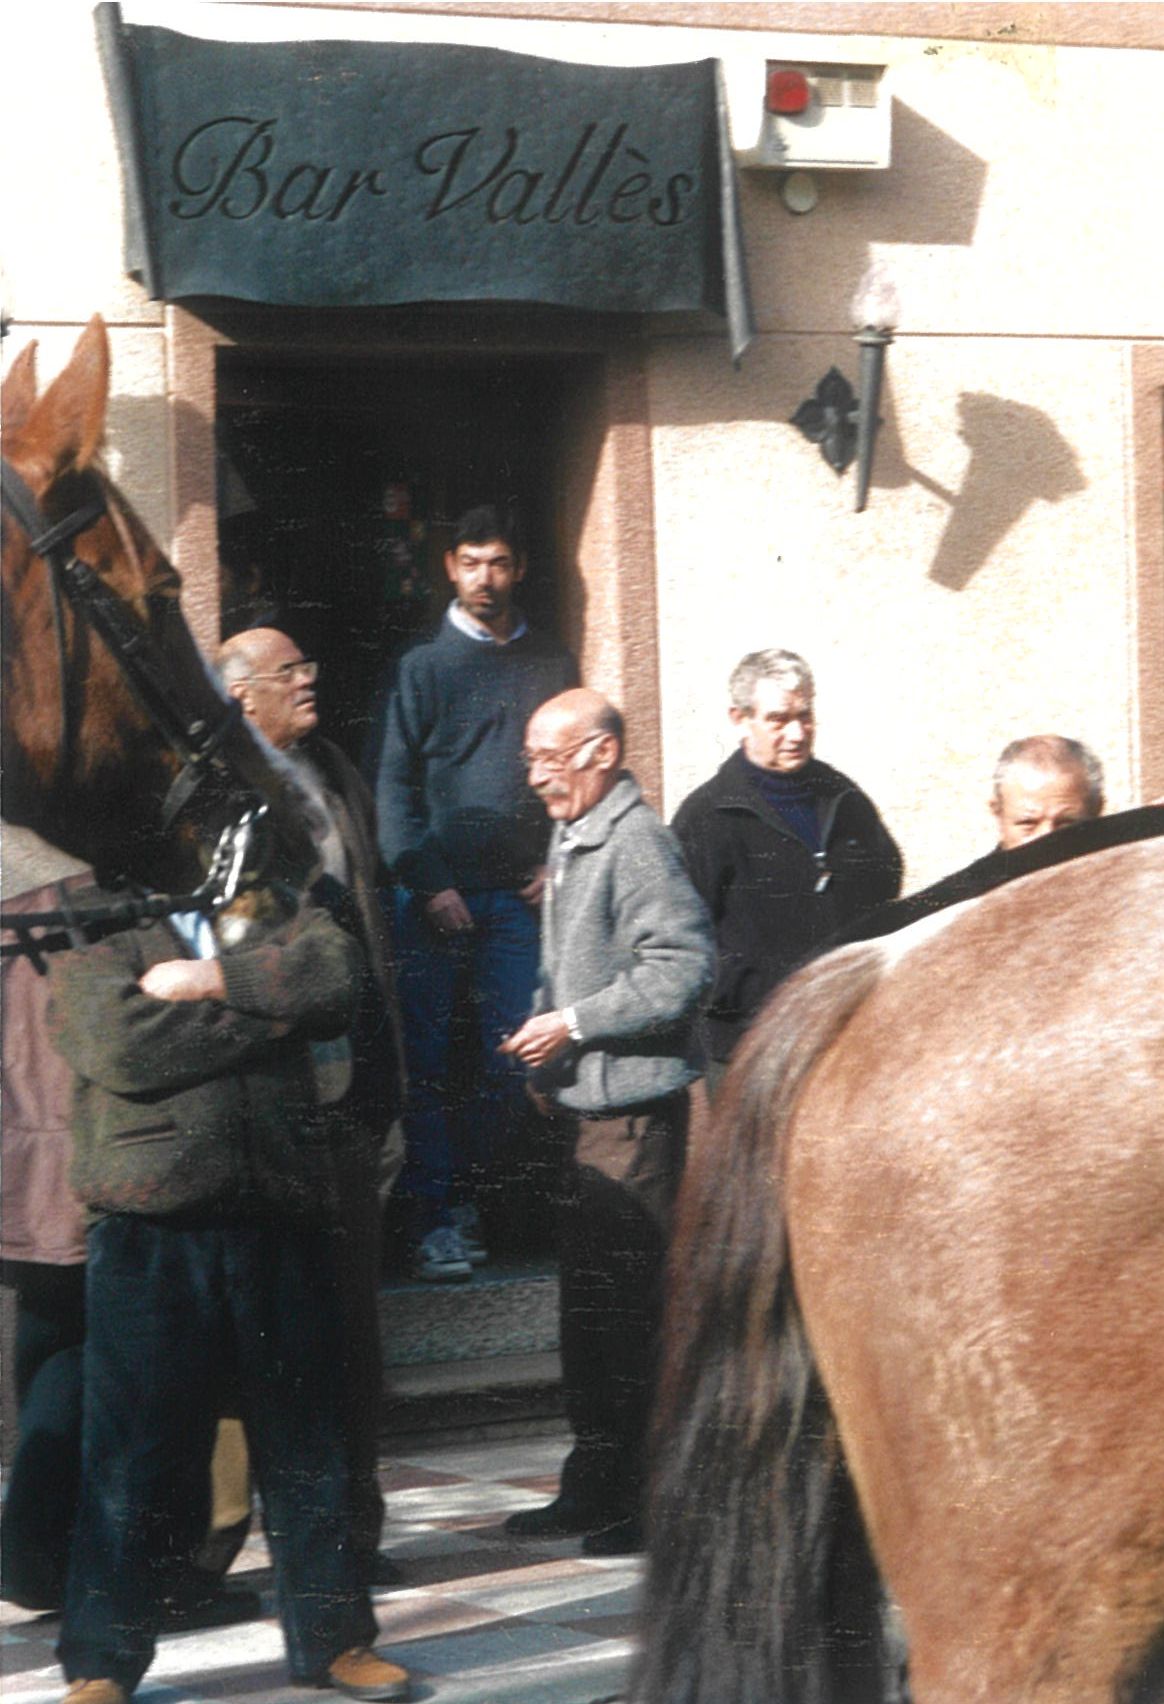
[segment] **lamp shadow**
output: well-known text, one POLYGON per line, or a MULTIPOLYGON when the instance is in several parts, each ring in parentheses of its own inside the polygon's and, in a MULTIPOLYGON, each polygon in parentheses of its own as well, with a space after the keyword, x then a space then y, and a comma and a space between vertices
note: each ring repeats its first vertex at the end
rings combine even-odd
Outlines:
POLYGON ((963 590, 1002 540, 1036 501, 1056 503, 1086 488, 1076 453, 1047 413, 1029 405, 986 393, 962 393, 958 402, 959 434, 972 453, 959 489, 953 492, 905 460, 900 440, 890 420, 880 436, 875 485, 895 487, 913 481, 947 502, 951 511, 927 576, 953 592, 963 590))

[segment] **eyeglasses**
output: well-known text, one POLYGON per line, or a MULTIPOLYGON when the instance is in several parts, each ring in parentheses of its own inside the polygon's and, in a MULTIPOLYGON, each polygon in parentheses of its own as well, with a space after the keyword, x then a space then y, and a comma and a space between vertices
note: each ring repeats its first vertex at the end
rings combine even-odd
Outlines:
POLYGON ((252 674, 243 678, 249 681, 264 680, 274 680, 284 684, 289 684, 298 677, 310 685, 318 679, 320 665, 316 660, 303 658, 284 663, 274 670, 252 674))
POLYGON ((523 751, 521 755, 522 764, 528 772, 536 766, 540 766, 554 773, 560 773, 566 768, 568 760, 580 752, 587 746, 605 736, 602 729, 591 733, 571 746, 555 751, 542 750, 533 752, 523 751))

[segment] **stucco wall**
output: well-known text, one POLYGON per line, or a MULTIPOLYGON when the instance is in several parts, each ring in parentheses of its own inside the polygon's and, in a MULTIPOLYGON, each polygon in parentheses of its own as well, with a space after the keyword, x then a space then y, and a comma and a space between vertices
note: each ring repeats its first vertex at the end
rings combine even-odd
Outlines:
MULTIPOLYGON (((1144 49, 830 37, 490 18, 360 10, 135 5, 126 14, 216 33, 449 36, 573 58, 662 60, 713 54, 885 60, 894 90, 894 165, 886 172, 818 174, 819 206, 801 218, 784 210, 775 174, 743 173, 743 214, 760 335, 736 373, 720 335, 652 325, 644 352, 654 500, 665 801, 672 809, 728 748, 725 675, 742 651, 771 643, 803 649, 819 675, 821 754, 849 769, 876 795, 907 850, 912 885, 985 848, 990 836, 983 802, 996 749, 1015 733, 1050 728, 1087 738, 1105 761, 1112 805, 1135 803, 1141 790, 1143 732, 1136 713, 1137 564, 1131 447, 1133 345, 1164 337, 1164 247, 1157 208, 1164 157, 1164 55, 1144 49), (899 337, 890 352, 876 478, 866 514, 852 514, 852 473, 840 481, 786 421, 833 361, 856 378, 847 300, 871 256, 891 267, 903 302, 899 337)), ((6 219, 5 310, 15 321, 4 358, 36 334, 45 377, 64 359, 80 324, 99 308, 113 327, 112 469, 164 541, 177 525, 170 465, 180 428, 167 404, 168 318, 121 274, 120 183, 87 0, 61 0, 16 13, 5 34, 12 67, 2 113, 6 219)))
POLYGON ((820 751, 871 787, 907 851, 911 884, 926 880, 990 844, 984 803, 994 754, 1015 733, 1057 729, 1087 739, 1104 759, 1113 808, 1140 798, 1132 619, 1137 581, 1129 482, 1130 342, 1164 332, 1164 242, 1151 214, 1154 178, 1164 160, 1164 59, 1154 53, 909 42, 896 47, 894 166, 884 174, 819 175, 820 204, 803 218, 784 211, 773 178, 744 173, 744 218, 761 335, 735 376, 711 350, 660 342, 651 364, 665 730, 668 805, 673 806, 730 746, 725 676, 741 653, 768 643, 804 650, 819 676, 820 751), (847 300, 867 258, 889 265, 902 298, 901 330, 890 354, 874 488, 865 514, 852 513, 852 474, 840 481, 786 420, 832 362, 856 379, 857 352, 847 333, 847 300))
POLYGON ((905 339, 894 348, 875 488, 864 515, 852 512, 852 474, 842 480, 783 422, 833 359, 849 359, 835 339, 771 336, 748 359, 767 421, 718 418, 732 383, 711 358, 676 348, 653 364, 664 725, 668 732, 668 793, 674 804, 729 747, 727 672, 742 653, 772 643, 803 652, 817 673, 820 754, 855 774, 882 804, 908 852, 911 880, 923 880, 988 847, 987 782, 996 751, 1019 731, 1060 730, 1085 737, 1103 756, 1113 806, 1131 803, 1134 794, 1128 704, 1132 688, 1128 617, 1131 571, 1123 461, 1126 361, 1119 344, 1096 340, 1065 347, 1050 340, 905 339), (693 423, 711 402, 712 425, 693 423))
POLYGON ((788 215, 769 177, 745 173, 745 225, 761 333, 737 376, 697 343, 660 344, 651 364, 668 804, 673 806, 729 747, 725 676, 740 654, 768 643, 805 651, 820 684, 820 750, 871 787, 906 848, 913 885, 988 847, 987 783, 996 751, 1017 733, 1053 728, 1088 740, 1103 758, 1112 806, 1138 803, 1138 751, 1132 720, 1135 569, 1127 453, 1131 400, 1128 342, 1164 332, 1161 231, 1149 212, 1164 156, 1164 60, 1154 53, 908 42, 895 50, 895 163, 885 174, 820 175, 821 203, 809 216, 788 215), (863 265, 874 255, 889 265, 902 299, 902 330, 890 354, 874 488, 866 514, 852 514, 852 475, 841 481, 785 421, 833 362, 856 380, 857 349, 847 335, 847 301, 863 265))
POLYGON ((4 180, 3 261, 3 310, 12 323, 3 344, 4 367, 31 338, 38 340, 37 371, 43 386, 67 360, 82 325, 98 311, 110 327, 112 364, 108 441, 109 468, 160 540, 168 539, 172 521, 162 305, 150 302, 122 270, 120 168, 97 55, 90 7, 81 0, 55 0, 54 4, 23 8, 5 24, 8 75, 0 115, 0 166, 4 180))

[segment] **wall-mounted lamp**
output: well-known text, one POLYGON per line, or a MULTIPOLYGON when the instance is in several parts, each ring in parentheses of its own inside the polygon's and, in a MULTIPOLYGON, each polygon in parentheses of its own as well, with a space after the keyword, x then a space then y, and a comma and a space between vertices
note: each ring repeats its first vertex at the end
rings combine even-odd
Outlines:
POLYGON ((818 444, 825 460, 841 475, 856 455, 858 463, 856 511, 864 511, 871 477, 876 430, 881 423, 878 412, 886 349, 891 342, 899 315, 898 295, 883 265, 875 261, 867 270, 853 298, 851 310, 860 349, 859 372, 859 394, 855 395, 849 381, 834 365, 817 385, 815 395, 802 402, 791 419, 809 441, 818 444))

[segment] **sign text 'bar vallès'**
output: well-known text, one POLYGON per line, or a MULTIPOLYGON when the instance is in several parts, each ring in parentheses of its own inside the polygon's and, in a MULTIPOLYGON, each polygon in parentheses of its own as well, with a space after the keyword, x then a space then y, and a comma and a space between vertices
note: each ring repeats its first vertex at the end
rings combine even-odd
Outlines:
POLYGON ((585 309, 628 312, 709 309, 728 316, 737 354, 751 331, 733 172, 716 62, 633 68, 597 67, 464 46, 337 41, 230 43, 123 23, 116 5, 101 5, 97 17, 125 166, 128 266, 155 298, 221 297, 297 306, 363 306, 430 301, 533 301, 585 309))

